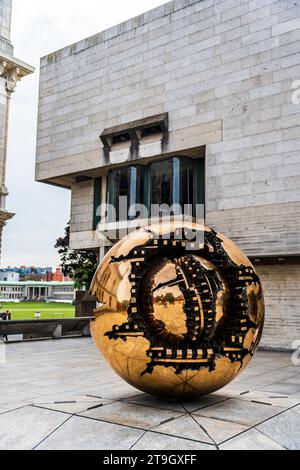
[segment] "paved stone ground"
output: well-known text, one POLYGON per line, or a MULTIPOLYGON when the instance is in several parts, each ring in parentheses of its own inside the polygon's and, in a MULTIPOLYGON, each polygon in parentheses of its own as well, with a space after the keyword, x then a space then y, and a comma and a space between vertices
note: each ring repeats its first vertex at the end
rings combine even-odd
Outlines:
POLYGON ((68 340, 12 344, 6 346, 7 363, 0 366, 0 449, 88 449, 203 450, 226 449, 300 449, 300 367, 293 366, 290 354, 282 353, 259 352, 248 369, 236 381, 217 393, 192 401, 181 402, 154 398, 136 390, 119 379, 109 368, 89 339, 70 339, 68 340))

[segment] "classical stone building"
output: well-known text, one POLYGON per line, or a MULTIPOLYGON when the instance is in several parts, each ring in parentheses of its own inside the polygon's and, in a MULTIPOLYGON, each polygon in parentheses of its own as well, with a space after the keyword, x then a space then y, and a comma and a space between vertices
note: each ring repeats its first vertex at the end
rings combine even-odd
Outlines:
POLYGON ((4 281, 0 280, 0 302, 21 301, 27 300, 28 301, 41 301, 46 299, 50 302, 61 302, 72 303, 75 298, 75 288, 73 282, 61 282, 25 281, 27 282, 12 280, 4 281))
POLYGON ((8 194, 6 186, 6 164, 7 154, 8 128, 9 110, 11 95, 15 90, 16 84, 20 79, 34 71, 32 67, 15 58, 14 55, 14 49, 10 41, 11 20, 12 6, 12 0, 0 0, 0 256, 1 254, 1 245, 3 228, 7 221, 13 217, 13 214, 6 210, 6 198, 8 194))
MULTIPOLYGON (((266 299, 267 315, 263 344, 268 347, 291 348, 294 341, 300 339, 300 115, 300 95, 297 88, 300 82, 300 2, 287 0, 175 0, 117 26, 44 57, 41 61, 41 68, 36 173, 36 180, 68 188, 72 191, 71 226, 71 242, 74 249, 91 248, 103 252, 105 243, 100 241, 95 229, 102 213, 97 212, 98 205, 107 201, 116 204, 118 195, 128 195, 131 202, 204 203, 206 223, 230 237, 251 257, 263 281, 266 299)), ((120 220, 119 224, 126 225, 128 221, 120 220)))

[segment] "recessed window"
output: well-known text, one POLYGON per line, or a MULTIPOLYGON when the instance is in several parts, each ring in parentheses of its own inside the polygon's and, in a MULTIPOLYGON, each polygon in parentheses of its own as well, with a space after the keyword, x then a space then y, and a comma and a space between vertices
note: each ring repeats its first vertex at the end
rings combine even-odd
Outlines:
POLYGON ((135 210, 136 206, 144 203, 144 199, 145 189, 143 181, 143 167, 135 166, 113 171, 108 175, 107 188, 107 201, 109 205, 108 212, 108 221, 122 221, 135 219, 138 215, 135 210))
POLYGON ((162 134, 162 130, 160 126, 150 126, 152 127, 143 128, 141 132, 142 136, 142 138, 144 138, 160 134, 162 134))
POLYGON ((142 215, 137 208, 144 206, 147 210, 145 217, 150 216, 154 217, 168 215, 178 215, 189 210, 188 215, 196 216, 196 204, 205 204, 205 158, 194 159, 179 156, 155 162, 145 166, 133 166, 111 171, 107 178, 107 201, 108 205, 107 222, 133 220, 142 215))
POLYGON ((122 144, 120 143, 130 142, 131 140, 129 133, 122 133, 124 134, 115 135, 113 138, 113 142, 112 140, 113 145, 122 144))
POLYGON ((198 166, 202 167, 205 159, 197 160, 181 157, 175 157, 175 158, 163 161, 152 163, 150 171, 151 185, 151 201, 152 205, 161 206, 158 214, 153 212, 154 211, 158 212, 156 207, 152 207, 152 212, 151 216, 176 215, 181 214, 189 206, 191 216, 195 214, 195 205, 203 202, 198 199, 197 190, 198 186, 204 187, 204 181, 198 174, 198 166), (169 209, 171 207, 171 215, 169 209))

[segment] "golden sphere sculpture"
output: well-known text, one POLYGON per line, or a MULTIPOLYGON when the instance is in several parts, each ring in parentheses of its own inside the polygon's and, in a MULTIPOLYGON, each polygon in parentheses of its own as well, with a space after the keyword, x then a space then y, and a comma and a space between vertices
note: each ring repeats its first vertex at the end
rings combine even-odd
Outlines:
POLYGON ((114 370, 128 383, 142 391, 159 396, 179 398, 199 396, 211 393, 227 385, 246 368, 258 346, 262 333, 264 321, 264 302, 261 284, 252 264, 242 251, 229 239, 213 230, 191 222, 178 223, 174 222, 149 226, 133 232, 116 244, 103 259, 92 282, 91 293, 96 296, 98 303, 94 319, 91 323, 91 331, 95 343, 114 370))

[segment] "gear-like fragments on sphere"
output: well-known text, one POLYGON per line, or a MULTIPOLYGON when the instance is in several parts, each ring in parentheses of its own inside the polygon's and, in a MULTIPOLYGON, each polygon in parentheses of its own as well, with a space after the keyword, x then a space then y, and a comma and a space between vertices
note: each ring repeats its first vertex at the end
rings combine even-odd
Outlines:
POLYGON ((91 329, 95 343, 115 371, 126 381, 138 389, 158 396, 182 398, 208 394, 224 387, 247 367, 259 343, 264 325, 264 301, 260 281, 251 262, 235 244, 214 230, 195 224, 186 222, 181 225, 170 223, 149 226, 132 233, 115 245, 102 261, 95 275, 91 288, 91 293, 97 297, 98 306, 91 329))

